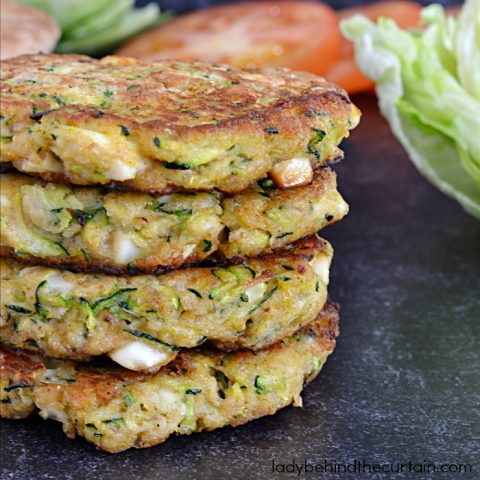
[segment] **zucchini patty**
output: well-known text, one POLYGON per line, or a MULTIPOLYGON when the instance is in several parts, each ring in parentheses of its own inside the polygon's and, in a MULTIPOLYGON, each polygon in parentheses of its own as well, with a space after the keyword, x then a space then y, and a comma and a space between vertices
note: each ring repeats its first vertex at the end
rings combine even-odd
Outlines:
POLYGON ((262 181, 241 193, 225 198, 218 194, 201 192, 191 193, 179 193, 157 196, 144 193, 107 191, 92 187, 73 187, 48 183, 24 175, 0 174, 0 244, 5 254, 10 253, 25 261, 63 267, 76 271, 115 273, 157 273, 197 263, 211 257, 228 259, 258 256, 314 233, 328 224, 338 221, 348 212, 348 206, 336 189, 336 176, 330 169, 322 169, 311 185, 281 191, 270 181, 262 181))
POLYGON ((228 66, 199 63, 167 62, 145 64, 131 58, 109 57, 99 60, 77 55, 33 55, 4 61, 1 65, 1 162, 12 162, 18 170, 40 176, 46 179, 84 185, 117 182, 133 189, 165 194, 178 189, 202 190, 215 188, 227 192, 239 192, 254 181, 263 178, 279 163, 293 159, 308 159, 310 170, 342 156, 338 145, 358 123, 359 111, 350 101, 345 91, 312 74, 290 71, 286 69, 241 70, 228 66))
POLYGON ((114 367, 95 367, 59 361, 50 369, 47 361, 29 359, 22 355, 0 350, 1 395, 0 414, 8 418, 21 418, 27 416, 38 407, 41 417, 62 421, 64 432, 71 438, 81 435, 101 449, 111 452, 119 452, 132 447, 143 448, 163 442, 172 434, 189 434, 196 431, 209 430, 229 425, 235 426, 272 413, 292 403, 296 406, 303 405, 300 395, 304 384, 316 376, 333 350, 338 332, 338 314, 335 306, 327 306, 318 319, 289 338, 259 352, 239 351, 231 354, 204 350, 191 350, 180 354, 176 360, 155 374, 141 374, 114 367))
POLYGON ((175 357, 179 349, 197 347, 208 340, 223 349, 260 349, 289 335, 315 318, 326 302, 329 268, 332 256, 332 247, 324 240, 314 237, 297 244, 295 250, 250 260, 246 263, 232 266, 184 269, 159 276, 131 276, 121 277, 76 273, 42 267, 26 267, 15 260, 1 259, 1 314, 0 337, 2 342, 21 348, 37 351, 48 356, 84 360, 92 356, 108 353, 117 363, 134 370, 157 369, 175 357))

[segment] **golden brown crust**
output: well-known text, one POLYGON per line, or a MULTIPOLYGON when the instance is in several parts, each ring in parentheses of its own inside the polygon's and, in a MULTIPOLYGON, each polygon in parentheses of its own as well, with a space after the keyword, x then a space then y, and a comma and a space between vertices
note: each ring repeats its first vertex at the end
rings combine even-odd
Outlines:
MULTIPOLYGON (((170 265, 158 265, 154 262, 143 262, 136 265, 132 264, 122 267, 104 262, 88 261, 83 257, 72 257, 58 256, 38 257, 22 252, 16 252, 11 248, 4 246, 0 246, 0 257, 9 257, 28 265, 39 265, 66 270, 79 273, 98 273, 110 275, 136 275, 143 274, 160 275, 180 269, 200 267, 222 266, 240 264, 249 260, 253 255, 237 255, 228 257, 220 250, 206 258, 200 255, 190 255, 187 260, 181 261, 180 257, 172 258, 170 265)), ((310 245, 313 249, 323 239, 315 235, 302 238, 294 243, 284 245, 278 248, 265 248, 255 253, 255 258, 282 254, 287 251, 291 251, 294 256, 298 256, 297 251, 306 249, 305 245, 310 245)), ((335 218, 327 222, 330 226, 342 218, 335 218)), ((310 188, 314 189, 318 187, 317 182, 310 188)), ((308 196, 309 192, 305 190, 304 195, 308 196)))
MULTIPOLYGON (((110 275, 139 275, 143 274, 156 275, 160 275, 180 270, 179 265, 174 265, 158 267, 130 268, 124 269, 102 263, 90 262, 88 264, 80 259, 74 262, 69 261, 68 263, 54 257, 40 258, 42 257, 34 257, 28 254, 14 254, 12 250, 6 247, 0 247, 0 257, 6 258, 9 257, 27 265, 38 265, 65 270, 69 270, 76 273, 98 273, 110 275)), ((292 259, 301 256, 308 258, 313 256, 313 252, 304 245, 309 245, 313 248, 312 239, 323 240, 316 236, 311 236, 282 248, 276 249, 268 248, 261 252, 256 258, 288 254, 291 252, 292 259)), ((193 261, 181 264, 181 269, 209 267, 219 267, 230 265, 240 264, 248 261, 249 256, 236 256, 228 260, 219 253, 213 255, 206 260, 199 262, 193 261)))
MULTIPOLYGON (((194 193, 199 190, 192 188, 186 186, 171 184, 162 185, 161 188, 156 189, 149 183, 142 183, 142 179, 140 178, 130 181, 121 182, 111 181, 107 183, 87 183, 90 185, 104 188, 108 190, 122 192, 143 192, 156 195, 170 194, 179 192, 194 193)), ((324 164, 313 164, 314 174, 314 180, 306 187, 313 187, 316 183, 315 179, 320 178, 329 167, 341 162, 344 157, 343 152, 335 151, 333 155, 325 158, 324 164)), ((69 186, 72 184, 71 179, 65 173, 53 172, 43 172, 27 171, 28 175, 44 181, 69 186)), ((221 191, 219 193, 224 193, 226 197, 241 194, 244 190, 215 188, 213 186, 202 188, 202 191, 209 192, 221 191)), ((5 173, 13 173, 18 171, 12 162, 4 162, 0 164, 0 174, 5 173)), ((299 190, 304 187, 297 187, 289 190, 294 192, 299 190)), ((245 185, 245 189, 254 185, 253 181, 249 185, 245 185)))
MULTIPOLYGON (((180 268, 192 268, 198 266, 205 266, 217 264, 213 258, 211 262, 203 262, 191 254, 188 262, 180 262, 180 260, 167 266, 163 266, 151 265, 144 263, 142 268, 128 266, 124 268, 99 262, 91 261, 87 262, 80 257, 69 259, 67 263, 64 257, 35 257, 31 255, 23 253, 19 254, 15 252, 7 247, 0 247, 0 257, 10 257, 28 265, 40 265, 80 273, 99 273, 111 275, 130 275, 147 274, 158 275, 170 272, 180 268)), ((240 263, 242 259, 236 259, 231 263, 240 263)))
POLYGON ((33 399, 33 388, 37 381, 38 376, 42 374, 45 370, 45 366, 41 361, 37 361, 18 352, 14 353, 6 350, 0 344, 0 416, 8 418, 17 419, 25 418, 34 412, 36 408, 33 399))
POLYGON ((285 69, 241 70, 229 66, 200 63, 164 62, 145 64, 130 58, 110 57, 100 60, 74 55, 26 56, 2 63, 2 105, 3 123, 8 141, 2 145, 2 162, 13 162, 17 169, 54 181, 65 180, 79 185, 115 182, 139 190, 164 193, 174 190, 208 190, 214 188, 227 192, 240 192, 253 181, 264 177, 276 162, 295 157, 309 157, 314 168, 342 155, 337 146, 356 124, 358 113, 343 90, 314 75, 285 69))
POLYGON ((2 296, 1 315, 3 319, 0 335, 3 342, 54 357, 81 360, 112 352, 139 339, 151 347, 162 351, 165 358, 157 363, 156 368, 170 361, 179 349, 195 347, 209 341, 219 348, 227 350, 249 349, 258 350, 289 336, 314 319, 327 301, 328 272, 333 250, 328 242, 318 237, 312 237, 297 243, 296 248, 279 254, 249 260, 246 264, 220 267, 183 269, 161 276, 115 276, 75 273, 38 267, 24 268, 23 264, 10 260, 2 260, 2 296), (59 299, 59 288, 63 293, 59 299))
POLYGON ((109 371, 101 371, 89 370, 87 365, 87 370, 81 371, 75 379, 76 381, 67 387, 64 391, 64 395, 65 401, 71 404, 73 408, 82 408, 86 409, 93 408, 106 403, 112 399, 115 394, 119 384, 123 385, 129 383, 136 381, 141 381, 149 377, 138 373, 128 371, 128 370, 112 369, 109 371))
MULTIPOLYGON (((74 383, 62 385, 63 389, 70 401, 83 408, 90 408, 89 405, 101 405, 109 401, 115 393, 115 389, 120 385, 126 385, 147 380, 161 374, 165 374, 174 378, 190 374, 195 368, 192 362, 192 353, 208 356, 216 365, 221 365, 224 359, 233 353, 205 347, 201 347, 193 350, 183 350, 168 364, 155 373, 136 372, 125 369, 110 363, 106 363, 98 367, 90 367, 88 363, 79 363, 75 369, 77 372, 74 383)), ((37 384, 39 374, 45 371, 45 364, 40 360, 33 360, 24 350, 11 351, 0 344, 0 371, 6 377, 12 378, 33 385, 37 384)), ((328 303, 314 321, 300 329, 297 333, 321 340, 323 348, 327 351, 333 351, 339 332, 339 303, 328 303)), ((247 359, 254 360, 258 353, 248 350, 238 350, 234 352, 236 360, 247 359)), ((270 346, 264 348, 259 352, 268 352, 281 351, 288 348, 288 343, 280 341, 270 346)), ((48 383, 41 380, 41 384, 48 383)))
POLYGON ((0 377, 8 377, 14 379, 15 383, 33 384, 37 376, 40 372, 44 371, 45 367, 41 361, 35 362, 29 357, 20 353, 11 351, 6 349, 0 345, 0 377))
POLYGON ((64 186, 35 180, 29 176, 9 173, 0 175, 1 198, 8 198, 1 204, 2 228, 0 242, 2 256, 11 256, 29 264, 39 264, 82 272, 116 274, 163 273, 182 267, 190 267, 200 264, 211 265, 224 262, 239 263, 247 259, 270 254, 339 220, 348 212, 348 206, 336 189, 336 174, 328 168, 323 168, 315 176, 311 184, 286 190, 275 188, 271 183, 259 182, 245 191, 232 195, 213 194, 202 192, 188 194, 178 193, 161 197, 135 192, 121 192, 101 188, 64 186), (127 261, 120 256, 120 240, 130 242, 136 249, 135 255, 127 261))
POLYGON ((3 105, 7 113, 12 109, 24 120, 31 119, 33 106, 47 118, 71 125, 123 125, 131 130, 131 135, 137 132, 152 136, 165 128, 171 129, 176 137, 188 142, 201 133, 215 136, 235 128, 244 129, 254 125, 263 131, 271 122, 287 136, 293 138, 306 126, 311 127, 312 121, 304 113, 311 109, 332 117, 351 103, 345 91, 312 74, 284 69, 242 70, 231 67, 195 62, 160 62, 148 65, 130 58, 112 56, 99 60, 79 55, 26 55, 2 62, 3 78, 18 83, 22 90, 3 81, 2 89, 4 93, 3 105), (94 106, 78 99, 70 104, 61 106, 53 99, 35 95, 39 87, 20 81, 29 75, 38 82, 46 93, 54 92, 58 94, 73 88, 82 88, 82 95, 94 89, 95 82, 104 81, 105 85, 117 90, 109 107, 94 106), (73 69, 71 73, 60 76, 51 71, 52 67, 73 69), (188 100, 188 108, 179 108, 179 100, 188 100), (56 85, 48 85, 47 80, 57 80, 56 85), (131 79, 128 74, 141 77, 131 79), (128 89, 139 84, 141 88, 128 89), (98 107, 103 108, 101 116, 98 107), (212 116, 218 121, 212 123, 212 116))
MULTIPOLYGON (((67 384, 63 386, 64 391, 68 393, 69 398, 79 404, 100 404, 108 402, 112 397, 118 384, 127 385, 134 382, 144 381, 160 374, 166 374, 174 378, 184 375, 188 376, 195 368, 192 363, 192 353, 200 353, 207 356, 213 360, 215 364, 221 365, 224 358, 228 357, 232 353, 209 348, 202 347, 197 349, 181 351, 171 362, 155 373, 134 372, 112 364, 106 364, 98 368, 90 367, 88 363, 78 364, 76 369, 78 373, 75 378, 75 383, 67 384)), ((21 350, 11 351, 0 344, 0 371, 6 376, 34 385, 39 374, 46 370, 41 360, 35 361, 32 356, 21 350)), ((321 339, 323 347, 326 351, 333 351, 339 332, 339 303, 331 303, 326 304, 316 320, 300 329, 298 333, 314 338, 321 339)), ((288 348, 288 344, 284 341, 280 341, 270 346, 262 349, 261 352, 269 352, 280 351, 288 348)), ((254 359, 258 353, 247 350, 239 350, 234 353, 236 359, 254 359)))
POLYGON ((13 409, 21 413, 36 406, 44 418, 52 418, 62 421, 65 433, 72 438, 77 434, 84 436, 99 448, 112 452, 118 452, 132 447, 143 448, 163 442, 173 433, 189 434, 195 431, 210 430, 227 425, 236 426, 269 414, 292 403, 301 405, 300 395, 303 385, 316 377, 335 345, 335 338, 338 333, 338 308, 330 305, 309 327, 304 328, 294 336, 256 353, 248 352, 223 353, 204 349, 196 349, 180 354, 176 360, 155 374, 145 375, 107 366, 94 368, 89 365, 62 365, 62 361, 50 374, 51 378, 39 378, 29 396, 30 404, 24 407, 16 398, 10 409, 2 413, 10 417, 13 409), (58 372, 69 377, 68 383, 59 377, 58 372), (289 368, 285 369, 285 363, 289 361, 289 368))

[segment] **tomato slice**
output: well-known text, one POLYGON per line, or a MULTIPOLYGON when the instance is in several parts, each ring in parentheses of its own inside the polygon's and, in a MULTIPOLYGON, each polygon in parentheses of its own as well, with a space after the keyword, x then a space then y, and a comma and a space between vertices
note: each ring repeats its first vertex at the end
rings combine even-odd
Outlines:
MULTIPOLYGON (((391 18, 402 28, 410 28, 420 26, 420 15, 421 5, 415 2, 398 0, 375 3, 369 5, 350 8, 345 9, 338 12, 338 16, 340 21, 350 17, 356 14, 363 14, 374 22, 381 16, 391 18)), ((350 93, 357 93, 363 91, 373 90, 375 84, 363 74, 357 66, 355 62, 353 44, 344 38, 341 49, 341 58, 325 75, 328 80, 338 84, 350 93)))
POLYGON ((136 38, 121 49, 118 53, 151 61, 161 59, 198 60, 230 64, 240 67, 284 67, 324 74, 339 57, 342 40, 335 11, 326 4, 308 1, 267 1, 225 5, 201 10, 178 17, 136 38))

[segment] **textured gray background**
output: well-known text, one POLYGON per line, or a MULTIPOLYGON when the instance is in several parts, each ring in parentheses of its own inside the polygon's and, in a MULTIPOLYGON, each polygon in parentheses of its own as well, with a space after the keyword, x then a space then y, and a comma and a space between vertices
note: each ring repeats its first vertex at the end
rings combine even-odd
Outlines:
POLYGON ((373 462, 433 461, 475 464, 472 475, 310 475, 306 478, 480 478, 479 454, 480 450, 480 223, 467 216, 456 203, 445 197, 420 177, 378 113, 373 95, 355 98, 364 115, 361 125, 344 145, 347 159, 336 167, 341 190, 351 205, 351 213, 344 221, 326 231, 325 236, 334 243, 336 254, 332 272, 331 296, 342 303, 340 336, 337 349, 316 381, 305 389, 303 409, 288 408, 274 416, 237 428, 173 438, 163 445, 146 450, 126 452, 115 456, 99 452, 82 440, 71 441, 64 438, 59 424, 36 419, 1 422, 1 445, 2 479, 200 479, 219 479, 294 478, 288 474, 271 474, 271 461, 286 462, 296 460, 349 462, 358 459, 373 462))

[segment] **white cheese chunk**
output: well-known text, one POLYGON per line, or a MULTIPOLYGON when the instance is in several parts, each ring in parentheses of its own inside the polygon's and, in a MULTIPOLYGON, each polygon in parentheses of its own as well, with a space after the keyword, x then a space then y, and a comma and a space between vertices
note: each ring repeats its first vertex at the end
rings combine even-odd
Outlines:
POLYGON ((85 178, 98 179, 95 175, 100 174, 112 180, 122 181, 134 178, 139 171, 144 167, 144 160, 139 153, 136 145, 128 140, 120 132, 120 127, 117 134, 111 133, 107 134, 82 128, 67 126, 57 126, 49 132, 54 134, 56 139, 52 144, 52 151, 61 159, 67 171, 72 171, 85 178), (79 156, 79 148, 83 154, 79 156))
POLYGON ((105 173, 106 176, 111 179, 121 181, 129 179, 134 178, 138 170, 137 166, 126 165, 125 163, 120 160, 114 160, 111 164, 109 169, 105 173))
POLYGON ((10 200, 5 195, 1 195, 0 198, 0 206, 4 208, 6 208, 10 206, 10 200))
POLYGON ((159 204, 163 204, 167 203, 171 200, 172 196, 168 194, 167 195, 163 195, 159 197, 156 199, 159 204))
POLYGON ((49 409, 41 410, 39 413, 42 418, 46 420, 49 419, 58 421, 67 424, 68 420, 67 416, 64 411, 58 409, 52 408, 47 408, 49 409))
POLYGON ((196 245, 194 244, 192 245, 186 245, 183 250, 183 255, 184 259, 186 259, 192 254, 195 249, 196 245))
POLYGON ((121 232, 116 232, 113 239, 113 254, 115 262, 121 264, 127 264, 135 259, 140 253, 140 249, 134 244, 130 238, 121 232))
POLYGON ((46 277, 47 283, 45 289, 46 293, 56 293, 60 295, 66 295, 72 291, 74 287, 72 283, 65 281, 62 274, 54 274, 46 277))
POLYGON ((171 409, 175 408, 177 403, 178 399, 177 395, 173 392, 169 390, 165 389, 158 389, 154 399, 157 404, 163 407, 167 407, 167 409, 171 409))
POLYGON ((273 166, 272 170, 270 172, 270 176, 278 187, 286 189, 299 186, 306 185, 312 182, 313 178, 313 170, 309 158, 294 158, 280 162, 273 166))
POLYGON ((18 273, 19 278, 22 278, 27 277, 31 275, 35 275, 38 271, 41 271, 45 268, 43 267, 37 266, 33 266, 31 267, 26 267, 19 271, 19 275, 18 273))
POLYGON ((155 395, 151 396, 149 399, 159 410, 172 413, 174 411, 178 411, 179 417, 183 417, 186 413, 187 409, 185 404, 182 401, 178 394, 175 393, 170 390, 163 388, 159 388, 161 389, 156 390, 155 395))
POLYGON ((109 355, 112 360, 124 367, 128 369, 137 371, 146 370, 161 364, 167 360, 168 356, 167 354, 149 346, 142 342, 138 341, 132 341, 110 352, 109 355))
POLYGON ((324 285, 328 285, 329 281, 330 259, 326 256, 322 255, 317 255, 310 263, 316 275, 318 275, 324 285))
POLYGON ((256 302, 260 300, 263 296, 266 290, 266 286, 264 282, 259 284, 255 285, 247 289, 245 292, 249 299, 249 302, 256 302))
POLYGON ((47 153, 40 157, 36 154, 32 155, 26 159, 21 162, 22 167, 25 171, 30 172, 44 172, 46 171, 58 173, 64 173, 64 169, 62 163, 51 154, 47 153))

